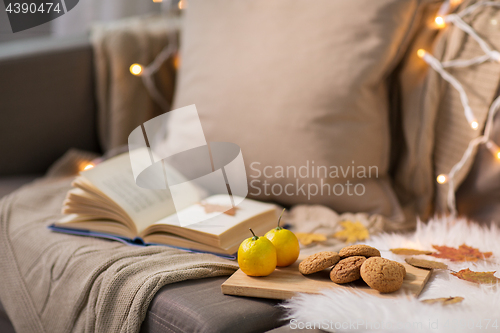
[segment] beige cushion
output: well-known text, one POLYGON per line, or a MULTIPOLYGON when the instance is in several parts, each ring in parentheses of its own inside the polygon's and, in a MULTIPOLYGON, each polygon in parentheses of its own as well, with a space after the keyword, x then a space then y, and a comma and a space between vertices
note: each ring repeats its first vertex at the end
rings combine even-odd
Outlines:
POLYGON ((394 181, 393 185, 407 220, 415 219, 418 215, 422 220, 426 220, 433 215, 433 201, 435 194, 435 183, 432 154, 434 146, 434 133, 435 119, 438 106, 437 100, 440 92, 436 87, 437 78, 424 61, 417 56, 417 49, 432 50, 432 46, 439 31, 433 27, 434 20, 441 3, 430 3, 423 8, 420 15, 415 19, 419 27, 416 36, 409 47, 401 65, 396 72, 396 77, 390 88, 392 95, 400 97, 396 101, 391 118, 394 123, 392 152, 394 164, 393 170, 394 176, 394 181))
MULTIPOLYGON (((418 1, 404 0, 298 1, 283 0, 267 1, 262 0, 244 1, 219 0, 215 1, 190 0, 183 22, 181 44, 181 66, 173 108, 196 104, 207 141, 229 141, 240 145, 247 169, 250 197, 288 204, 306 203, 327 205, 337 211, 380 213, 395 220, 402 220, 402 213, 387 175, 390 143, 387 86, 384 81, 400 60, 414 27, 414 17, 419 5, 418 1), (294 176, 292 170, 286 175, 287 167, 299 167, 309 165, 309 177, 294 176), (328 168, 328 176, 317 177, 317 166, 328 168), (316 186, 322 187, 321 177, 327 185, 314 196, 316 186), (289 195, 280 192, 289 183, 288 191, 289 195), (350 168, 344 176, 339 167, 350 168), (274 175, 269 178, 262 173, 267 166, 267 173, 274 175), (284 177, 278 172, 281 165, 285 170, 284 177), (367 179, 360 172, 364 167, 367 179), (332 173, 338 166, 338 176, 332 173), (268 183, 266 195, 264 182, 268 183)), ((172 147, 189 139, 190 117, 172 116, 169 128, 172 147)))

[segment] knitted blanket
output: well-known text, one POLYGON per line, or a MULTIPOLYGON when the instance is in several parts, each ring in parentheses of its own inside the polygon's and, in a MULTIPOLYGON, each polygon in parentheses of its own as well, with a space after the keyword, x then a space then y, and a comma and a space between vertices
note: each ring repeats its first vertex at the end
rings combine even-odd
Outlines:
POLYGON ((0 298, 17 332, 138 332, 152 298, 162 286, 179 281, 232 274, 238 267, 237 263, 213 255, 189 253, 167 247, 158 246, 144 247, 127 246, 118 242, 54 233, 48 230, 47 226, 60 218, 61 206, 72 178, 46 178, 24 187, 0 200, 0 298))

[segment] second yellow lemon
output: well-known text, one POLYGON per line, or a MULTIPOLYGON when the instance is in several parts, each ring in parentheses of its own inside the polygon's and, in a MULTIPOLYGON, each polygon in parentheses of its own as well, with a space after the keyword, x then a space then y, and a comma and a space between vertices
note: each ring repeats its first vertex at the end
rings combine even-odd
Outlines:
POLYGON ((282 267, 288 266, 292 264, 296 261, 299 256, 300 252, 300 246, 297 238, 294 233, 289 230, 283 228, 279 226, 280 221, 284 211, 284 209, 278 221, 278 226, 265 234, 265 237, 270 240, 276 249, 277 257, 277 266, 282 267))

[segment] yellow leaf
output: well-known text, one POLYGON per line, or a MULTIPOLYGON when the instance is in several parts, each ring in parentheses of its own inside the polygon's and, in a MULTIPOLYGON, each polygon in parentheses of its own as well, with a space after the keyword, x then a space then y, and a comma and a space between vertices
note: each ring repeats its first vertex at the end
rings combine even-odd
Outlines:
POLYGON ((305 245, 309 245, 313 242, 322 242, 327 240, 326 236, 322 234, 306 233, 296 232, 295 234, 301 244, 305 245))
POLYGON ((358 221, 354 222, 348 221, 344 221, 339 224, 345 229, 335 233, 333 236, 336 238, 341 239, 348 243, 352 243, 358 241, 366 240, 370 235, 367 229, 362 223, 358 221))
POLYGON ((462 297, 451 297, 447 298, 439 298, 423 300, 420 302, 428 304, 441 303, 442 305, 446 305, 458 303, 462 302, 465 299, 462 297))

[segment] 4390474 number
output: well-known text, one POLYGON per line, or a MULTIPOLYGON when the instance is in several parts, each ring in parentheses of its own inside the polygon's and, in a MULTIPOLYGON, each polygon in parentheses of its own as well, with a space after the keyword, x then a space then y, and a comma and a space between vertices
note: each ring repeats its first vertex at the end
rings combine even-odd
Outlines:
POLYGON ((60 3, 53 3, 47 2, 49 3, 42 3, 39 5, 35 3, 9 3, 6 9, 6 12, 11 13, 17 14, 22 13, 24 14, 29 13, 48 13, 52 12, 61 13, 60 3))

